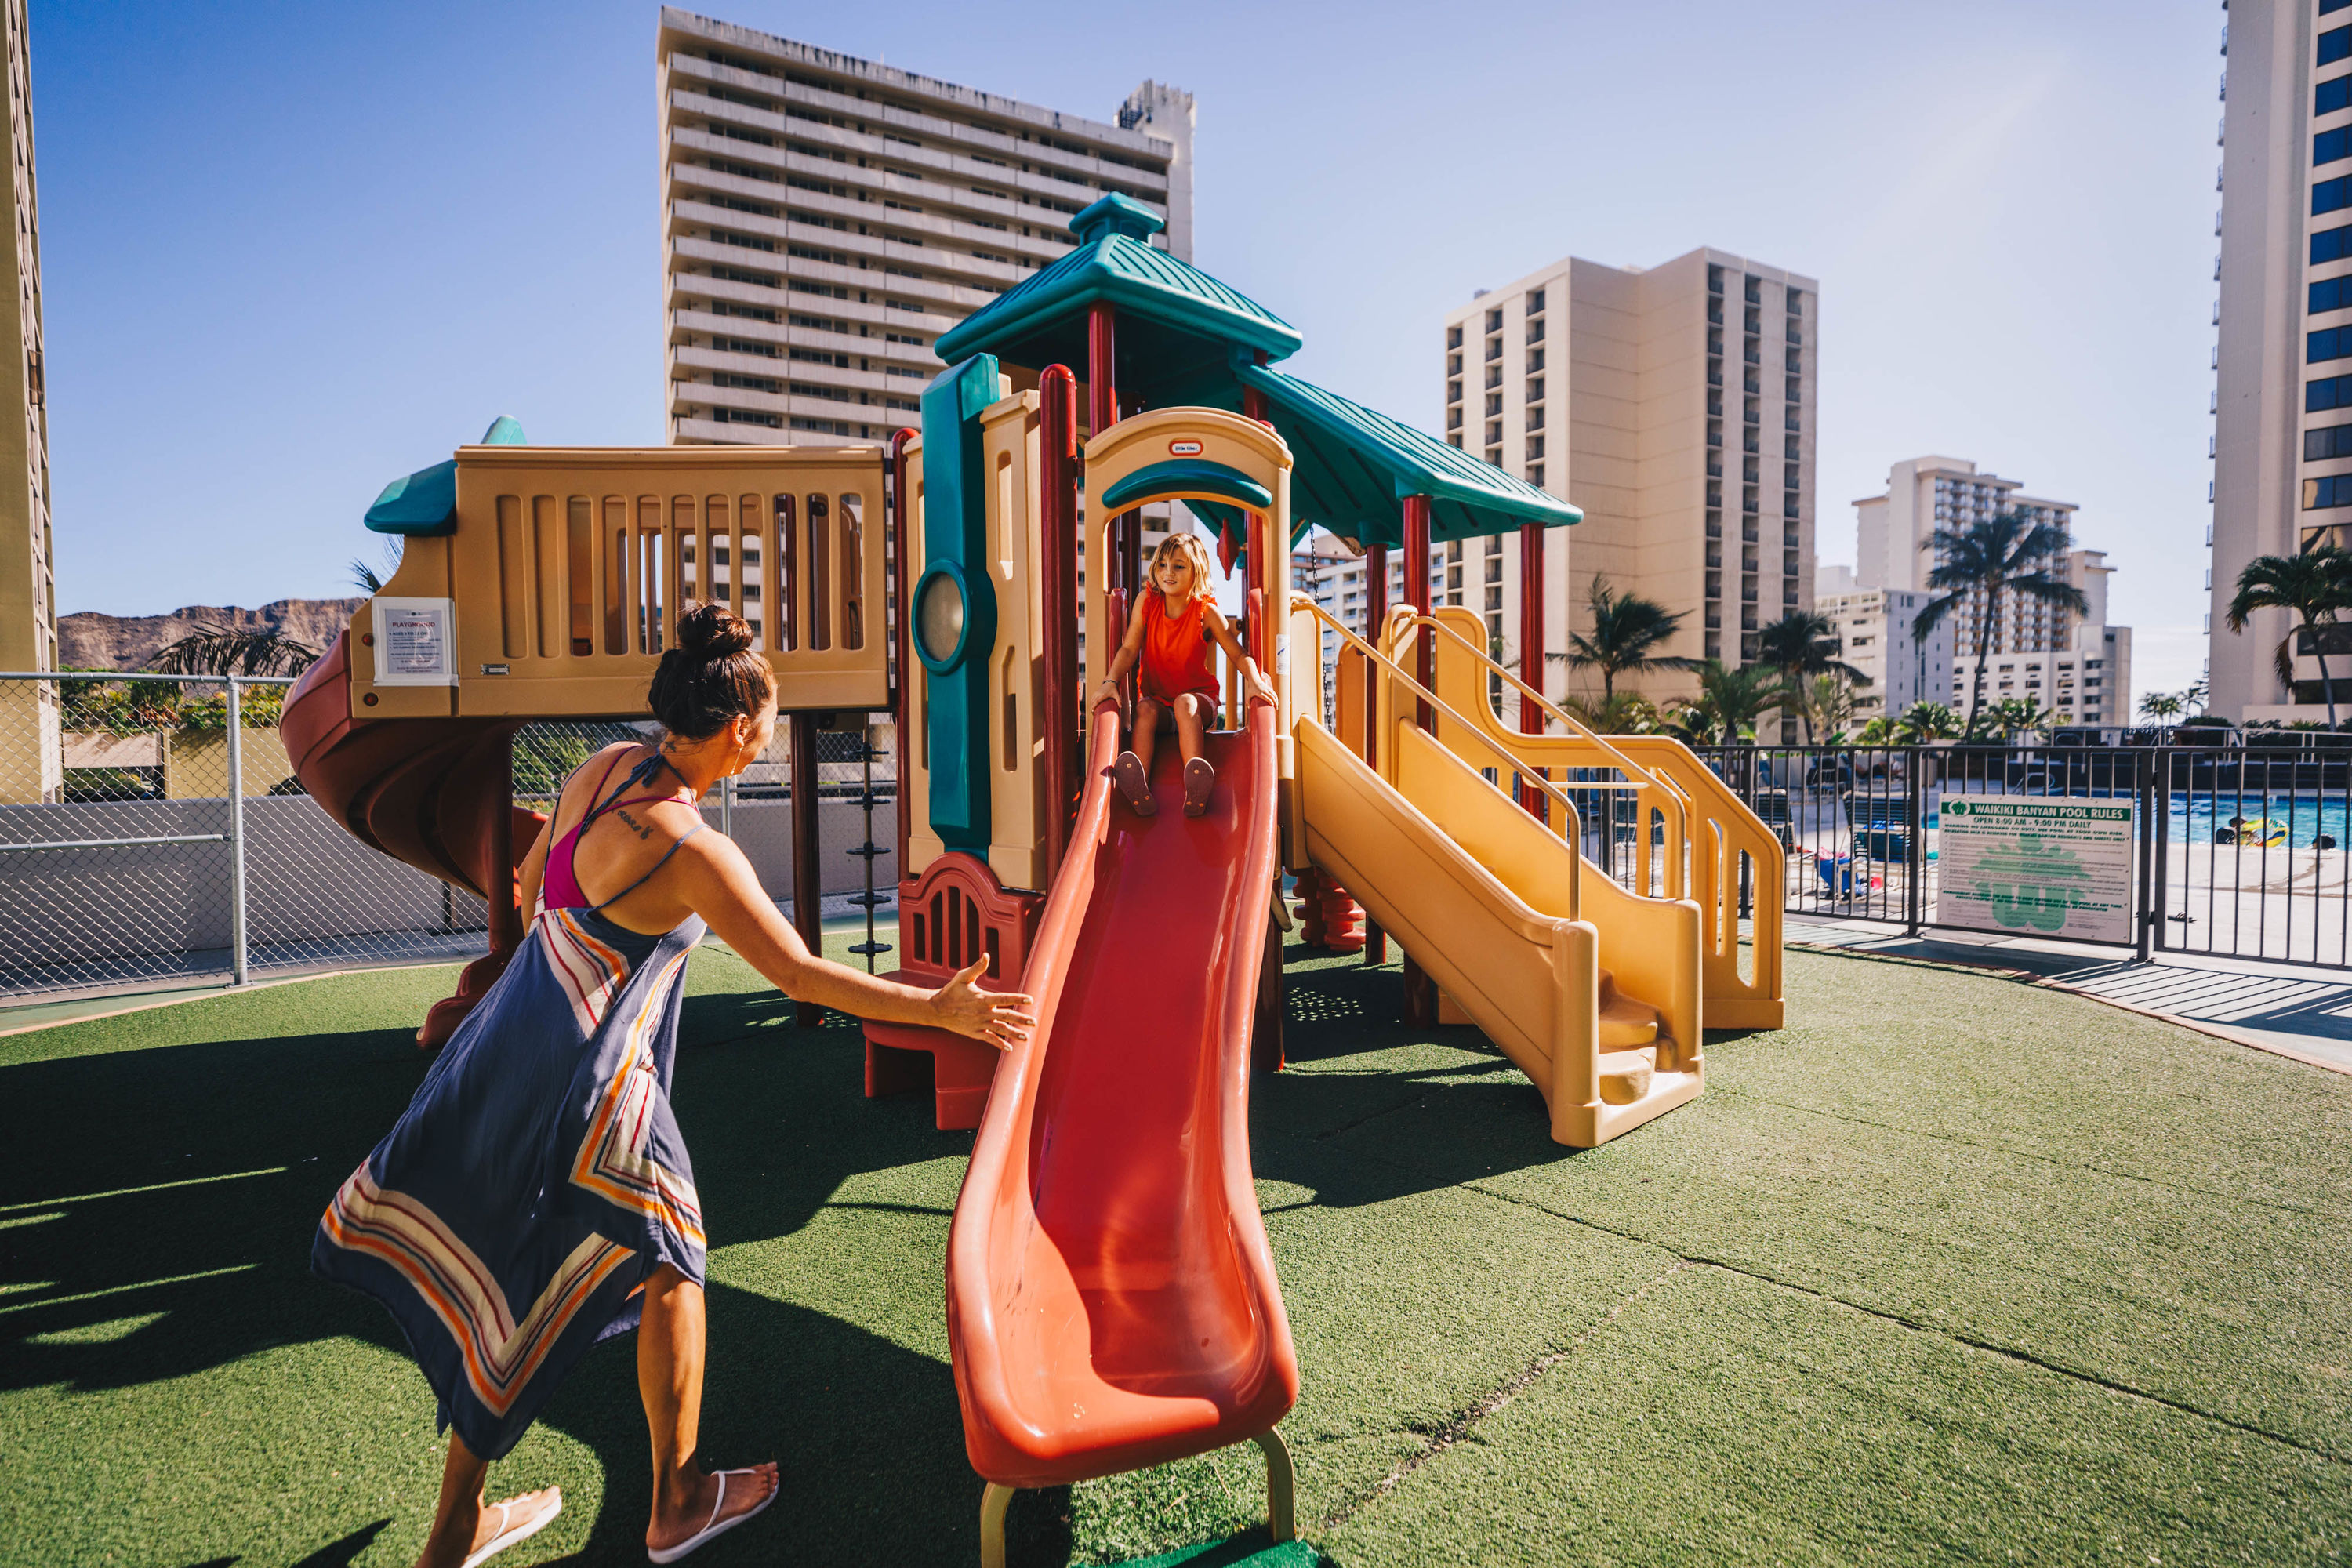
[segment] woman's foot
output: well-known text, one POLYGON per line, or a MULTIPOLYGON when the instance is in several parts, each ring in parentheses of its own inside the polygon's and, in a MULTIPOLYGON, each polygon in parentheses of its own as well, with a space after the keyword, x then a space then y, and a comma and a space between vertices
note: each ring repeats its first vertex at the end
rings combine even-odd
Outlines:
POLYGON ((1197 818, 1205 813, 1216 778, 1215 769, 1206 759, 1195 757, 1185 762, 1183 772, 1184 795, 1184 816, 1197 818))
POLYGON ((1149 778, 1143 764, 1132 750, 1121 752, 1114 764, 1114 783, 1137 816, 1147 817, 1156 814, 1157 805, 1151 795, 1149 778))
POLYGON ((536 1533, 560 1513, 562 1506, 560 1489, 551 1488, 525 1493, 495 1504, 476 1504, 470 1526, 463 1516, 452 1516, 428 1540, 416 1568, 457 1568, 487 1562, 490 1556, 536 1533))
MULTIPOLYGON (((698 1536, 713 1535, 762 1510, 775 1495, 780 1484, 777 1464, 771 1462, 747 1468, 696 1476, 695 1484, 676 1500, 656 1500, 654 1517, 646 1538, 649 1554, 672 1553, 698 1536)), ((676 1558, 656 1555, 656 1563, 676 1558)))

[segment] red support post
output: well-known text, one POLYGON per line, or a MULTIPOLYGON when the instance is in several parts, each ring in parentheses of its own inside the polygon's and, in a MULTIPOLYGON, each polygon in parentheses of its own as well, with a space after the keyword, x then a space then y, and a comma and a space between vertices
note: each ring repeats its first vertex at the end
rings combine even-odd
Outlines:
MULTIPOLYGON (((1431 584, 1432 562, 1428 496, 1420 495, 1404 497, 1402 503, 1405 553, 1404 597, 1423 616, 1431 614, 1434 605, 1431 584)), ((1425 626, 1416 632, 1414 678, 1425 689, 1433 688, 1433 637, 1425 626)), ((1423 731, 1434 729, 1434 711, 1425 700, 1417 700, 1417 721, 1423 731)))
MULTIPOLYGON (((909 690, 917 667, 911 654, 908 594, 911 588, 906 571, 912 523, 906 447, 918 432, 903 426, 890 435, 886 450, 891 480, 891 521, 889 582, 895 625, 893 655, 897 679, 891 696, 898 756, 894 758, 897 831, 895 866, 902 869, 907 866, 912 821, 906 761, 912 744, 909 690)), ((789 596, 772 588, 780 602, 789 596)))
MULTIPOLYGON (((1376 543, 1367 548, 1367 616, 1364 631, 1365 640, 1376 647, 1388 612, 1388 548, 1376 543)), ((1379 707, 1382 690, 1377 671, 1368 667, 1365 671, 1363 757, 1368 766, 1378 767, 1379 707)), ((1381 927, 1368 914, 1364 925, 1363 962, 1369 965, 1384 964, 1387 959, 1387 938, 1381 927)))
POLYGON ((1043 542, 1040 590, 1044 609, 1045 776, 1052 805, 1046 826, 1047 875, 1058 868, 1066 850, 1076 792, 1079 710, 1076 661, 1076 616, 1081 603, 1076 587, 1076 379, 1067 367, 1055 363, 1042 372, 1040 530, 1043 542))
MULTIPOLYGON (((1433 610, 1429 497, 1418 495, 1404 498, 1402 504, 1405 554, 1403 594, 1407 602, 1424 616, 1433 610)), ((1437 1013, 1435 987, 1408 952, 1403 962, 1404 999, 1403 1016, 1406 1023, 1423 1027, 1435 1025, 1437 1013)), ((1429 626, 1416 629, 1414 678, 1424 690, 1433 688, 1433 637, 1429 626)), ((1425 699, 1416 698, 1417 725, 1425 731, 1434 730, 1434 711, 1425 699)))
MULTIPOLYGON (((1520 542, 1520 676, 1527 686, 1538 691, 1545 690, 1545 659, 1544 573, 1545 529, 1541 523, 1531 521, 1522 525, 1520 542)), ((1533 699, 1522 694, 1519 704, 1521 732, 1543 734, 1547 723, 1542 707, 1533 699)), ((1540 820, 1548 820, 1548 802, 1541 791, 1529 783, 1521 784, 1522 805, 1540 820)))

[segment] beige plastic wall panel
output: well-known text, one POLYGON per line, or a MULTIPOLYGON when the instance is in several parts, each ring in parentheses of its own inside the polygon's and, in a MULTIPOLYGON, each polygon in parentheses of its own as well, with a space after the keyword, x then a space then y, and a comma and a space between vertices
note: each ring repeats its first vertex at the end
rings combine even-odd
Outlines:
MULTIPOLYGON (((360 719, 446 717, 456 712, 454 689, 444 686, 375 686, 374 619, 372 603, 361 605, 349 624, 347 643, 352 714, 360 719)), ((399 567, 382 590, 382 596, 439 598, 450 597, 451 541, 446 538, 410 538, 404 545, 399 567)))
POLYGON ((487 715, 635 716, 644 713, 646 688, 680 615, 695 603, 721 602, 756 624, 786 710, 877 709, 887 703, 881 457, 877 447, 746 447, 636 448, 468 447, 458 452, 457 528, 448 540, 456 599, 458 712, 487 715))
POLYGON ((1044 721, 1042 707, 1044 613, 1037 578, 1042 547, 1039 531, 1041 489, 1040 395, 1030 391, 1000 400, 981 415, 986 485, 987 570, 997 603, 997 637, 989 656, 992 839, 988 860, 1001 885, 1011 889, 1042 890, 1051 878, 1045 852, 1049 794, 1043 768, 1044 721))

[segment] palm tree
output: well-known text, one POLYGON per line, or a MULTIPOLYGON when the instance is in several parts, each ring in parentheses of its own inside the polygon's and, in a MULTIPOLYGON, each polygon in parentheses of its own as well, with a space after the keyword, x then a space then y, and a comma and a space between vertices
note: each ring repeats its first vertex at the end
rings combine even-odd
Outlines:
POLYGON ((1898 743, 1914 744, 1940 740, 1957 740, 1963 735, 1963 728, 1959 715, 1948 705, 1930 701, 1921 701, 1912 705, 1893 725, 1894 737, 1898 743))
POLYGON ((1827 743, 1837 744, 1835 737, 1851 721, 1854 710, 1853 687, 1844 676, 1834 672, 1817 675, 1803 686, 1801 710, 1807 723, 1808 743, 1811 742, 1814 725, 1818 725, 1821 733, 1831 738, 1827 743))
POLYGON ((1591 634, 1570 633, 1566 652, 1548 653, 1547 658, 1562 660, 1574 668, 1599 668, 1603 679, 1603 706, 1614 700, 1614 681, 1620 675, 1636 675, 1653 669, 1693 669, 1700 662, 1685 657, 1653 654, 1675 635, 1687 613, 1670 612, 1655 602, 1634 595, 1618 595, 1600 574, 1592 579, 1588 600, 1592 623, 1591 634))
POLYGON ((404 538, 396 535, 386 538, 382 553, 383 565, 380 569, 361 557, 354 557, 350 563, 350 582, 370 596, 382 593, 385 584, 397 571, 402 562, 404 538))
POLYGON ((2210 697, 2210 675, 2201 674, 2182 694, 2185 706, 2195 709, 2201 713, 2208 704, 2210 697))
POLYGON ((1769 667, 1756 663, 1732 668, 1713 658, 1692 662, 1698 674, 1699 695, 1680 708, 1679 725, 1701 743, 1733 744, 1752 729, 1759 716, 1773 708, 1784 696, 1778 673, 1769 667))
POLYGON ((2150 692, 2140 700, 2139 709, 2141 714, 2160 723, 2168 722, 2180 714, 2187 704, 2186 695, 2159 692, 2150 692))
POLYGON ((1965 604, 1977 612, 1975 668, 1966 724, 1966 738, 1974 739, 1988 655, 2007 598, 2013 596, 2086 615, 2089 606, 2084 594, 2055 573, 2072 542, 2065 529, 2006 511, 1960 529, 1938 527, 1922 546, 1937 554, 1926 585, 1938 594, 1915 617, 1914 637, 1924 640, 1935 626, 1965 604))
POLYGON ((2284 609, 2295 616, 2294 628, 2276 645, 2273 656, 2279 680, 2292 693, 2294 645, 2300 636, 2317 660, 2330 730, 2337 725, 2336 707, 2325 651, 2326 643, 2317 628, 2335 626, 2339 611, 2352 607, 2352 557, 2330 544, 2289 556, 2270 555, 2254 557, 2242 571, 2226 618, 2232 634, 2242 634, 2254 613, 2263 609, 2284 609))
POLYGON ((2043 708, 2036 697, 2003 698, 1990 710, 1990 715, 1997 728, 2012 742, 2022 732, 2047 730, 2053 717, 2051 711, 2043 708))
POLYGON ((150 663, 157 673, 263 676, 299 675, 318 659, 319 652, 273 628, 243 629, 223 625, 204 627, 163 647, 150 663))
POLYGON ((1759 661, 1779 671, 1790 702, 1803 721, 1807 745, 1814 739, 1813 713, 1808 689, 1817 678, 1831 678, 1857 684, 1867 684, 1867 674, 1839 658, 1843 646, 1829 617, 1812 612, 1792 611, 1762 627, 1759 635, 1759 661))

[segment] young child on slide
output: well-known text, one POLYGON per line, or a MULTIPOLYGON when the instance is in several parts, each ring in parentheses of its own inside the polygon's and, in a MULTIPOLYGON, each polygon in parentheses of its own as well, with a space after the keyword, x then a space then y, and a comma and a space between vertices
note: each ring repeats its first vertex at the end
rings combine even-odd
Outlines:
POLYGON ((1172 716, 1183 764, 1184 814, 1192 817, 1204 814, 1215 780, 1215 770, 1202 754, 1204 735, 1221 699, 1209 668, 1207 647, 1212 638, 1243 672, 1246 690, 1271 702, 1274 692, 1237 643, 1229 623, 1213 603, 1208 552, 1196 534, 1176 533, 1165 538, 1153 556, 1150 574, 1098 695, 1116 699, 1120 679, 1141 661, 1131 746, 1117 758, 1114 782, 1138 816, 1151 816, 1157 810, 1149 787, 1156 739, 1163 716, 1172 716))

